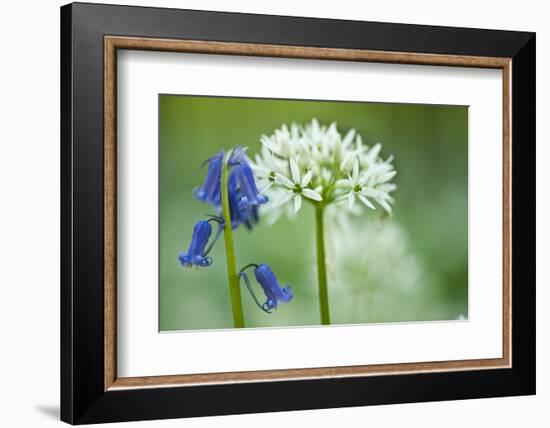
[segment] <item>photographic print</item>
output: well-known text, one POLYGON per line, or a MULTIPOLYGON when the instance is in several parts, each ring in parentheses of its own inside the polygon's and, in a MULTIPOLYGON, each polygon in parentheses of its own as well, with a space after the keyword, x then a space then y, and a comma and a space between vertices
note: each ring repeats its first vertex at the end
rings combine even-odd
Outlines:
POLYGON ((206 329, 250 328, 460 320, 468 318, 468 106, 460 106, 199 96, 160 94, 159 105, 159 329, 166 332, 206 329))
POLYGON ((114 422, 525 395, 536 393, 535 280, 535 34, 526 32, 108 5, 76 4, 61 7, 61 111, 60 418, 74 424, 114 422))

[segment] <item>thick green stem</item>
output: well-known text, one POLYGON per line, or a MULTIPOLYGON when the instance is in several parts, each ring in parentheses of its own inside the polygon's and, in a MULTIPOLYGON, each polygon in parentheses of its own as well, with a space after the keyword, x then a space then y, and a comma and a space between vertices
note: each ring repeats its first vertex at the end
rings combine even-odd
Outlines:
POLYGON ((330 324, 330 316, 328 298, 327 280, 324 235, 324 223, 323 218, 324 210, 323 206, 318 205, 315 210, 316 220, 316 247, 318 283, 319 301, 321 320, 321 324, 326 325, 330 324))
POLYGON ((236 261, 232 233, 228 193, 229 166, 226 164, 231 153, 232 152, 228 152, 224 159, 221 178, 221 190, 222 212, 224 220, 224 237, 226 253, 227 268, 232 309, 234 324, 235 328, 244 328, 244 317, 240 289, 240 283, 238 274, 236 268, 236 261))

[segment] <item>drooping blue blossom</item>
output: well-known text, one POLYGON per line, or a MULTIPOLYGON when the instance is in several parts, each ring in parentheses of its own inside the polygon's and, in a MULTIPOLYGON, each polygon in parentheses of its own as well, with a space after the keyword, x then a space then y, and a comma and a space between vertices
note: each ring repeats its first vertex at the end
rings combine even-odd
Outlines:
POLYGON ((218 232, 215 237, 211 245, 207 249, 207 245, 212 233, 212 227, 209 221, 200 220, 194 227, 191 242, 187 251, 180 253, 178 258, 181 264, 185 267, 190 267, 195 266, 206 267, 212 264, 212 258, 207 255, 212 247, 212 246, 219 236, 221 228, 218 228, 218 232))
POLYGON ((228 165, 232 167, 233 166, 241 164, 245 162, 248 162, 247 159, 246 155, 247 147, 240 146, 236 146, 231 152, 231 154, 229 157, 228 161, 228 165))
POLYGON ((221 207, 221 175, 223 163, 224 153, 225 152, 221 151, 204 162, 208 164, 208 170, 206 178, 202 186, 194 189, 193 194, 200 200, 216 207, 221 207))
POLYGON ((252 222, 253 223, 255 224, 259 222, 259 210, 258 205, 254 205, 250 207, 250 218, 252 222))
POLYGON ((268 198, 264 195, 259 194, 256 184, 254 174, 250 166, 246 156, 246 150, 248 149, 238 145, 232 152, 227 163, 232 167, 228 185, 232 227, 238 227, 241 223, 249 230, 259 221, 259 205, 267 202, 268 198))
POLYGON ((231 175, 235 177, 235 180, 238 185, 240 192, 240 198, 238 202, 239 208, 247 208, 250 206, 256 206, 267 202, 268 198, 264 195, 259 194, 252 169, 246 160, 241 163, 233 167, 232 170, 231 175))
POLYGON ((237 184, 235 175, 230 175, 228 182, 228 194, 231 223, 232 228, 235 229, 240 225, 243 224, 250 230, 252 226, 250 219, 250 210, 247 208, 240 208, 239 202, 241 198, 241 194, 237 184))
POLYGON ((255 276, 257 281, 261 286, 266 297, 266 302, 261 306, 267 311, 277 308, 279 302, 289 302, 293 297, 293 293, 290 286, 281 287, 278 283, 276 276, 268 265, 264 264, 260 264, 254 271, 255 276))
POLYGON ((271 313, 273 309, 277 308, 279 302, 289 302, 293 297, 291 286, 280 287, 276 277, 272 270, 267 265, 263 264, 250 263, 241 269, 238 274, 240 279, 244 280, 244 282, 252 298, 257 306, 266 313, 271 313), (263 303, 260 303, 252 286, 247 273, 246 270, 254 266, 254 272, 257 282, 261 285, 267 300, 263 303))
POLYGON ((237 181, 237 175, 231 174, 228 181, 228 194, 230 213, 232 229, 236 229, 241 224, 245 226, 248 230, 252 229, 253 225, 257 223, 259 219, 258 210, 258 205, 252 205, 244 206, 241 204, 242 198, 242 192, 238 186, 237 181))
MULTIPOLYGON (((259 214, 258 205, 267 202, 267 197, 258 193, 254 175, 246 156, 246 147, 238 146, 232 150, 227 163, 231 170, 228 181, 228 199, 230 209, 231 227, 235 229, 242 224, 249 230, 259 221, 259 214)), ((221 176, 225 153, 221 151, 206 161, 209 166, 206 178, 202 186, 195 189, 194 194, 199 200, 213 205, 218 213, 222 212, 221 189, 221 176)))

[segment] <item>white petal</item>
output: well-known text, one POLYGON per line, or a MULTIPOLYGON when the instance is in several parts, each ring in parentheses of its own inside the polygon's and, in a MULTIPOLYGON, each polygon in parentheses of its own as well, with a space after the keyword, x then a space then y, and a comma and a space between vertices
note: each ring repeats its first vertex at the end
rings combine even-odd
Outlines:
POLYGON ((351 176, 353 183, 357 183, 359 174, 359 163, 358 159, 355 159, 355 161, 353 167, 352 175, 351 176))
POLYGON ((392 215, 392 209, 391 207, 385 200, 381 199, 377 199, 377 201, 384 209, 389 215, 392 215))
POLYGON ((343 195, 336 196, 333 200, 334 203, 340 203, 346 201, 347 201, 348 195, 349 194, 341 194, 343 195))
POLYGON ((379 182, 383 183, 387 182, 393 178, 396 174, 397 173, 394 169, 393 171, 383 174, 378 177, 379 182))
POLYGON ((375 206, 362 194, 360 193, 357 195, 362 202, 368 207, 372 209, 375 209, 375 206))
POLYGON ((343 139, 342 144, 345 147, 349 146, 355 136, 355 129, 350 129, 343 139))
POLYGON ((294 199, 294 211, 297 212, 299 211, 302 205, 302 198, 300 194, 295 194, 294 199))
POLYGON ((356 156, 356 152, 348 152, 344 157, 340 165, 340 167, 341 171, 346 172, 346 173, 350 171, 354 165, 354 160, 356 156))
POLYGON ((279 145, 270 140, 266 140, 262 142, 263 146, 264 147, 271 152, 278 153, 279 153, 279 145))
POLYGON ((335 187, 340 189, 342 188, 346 188, 353 187, 352 181, 349 179, 340 179, 335 183, 335 187))
POLYGON ((294 194, 293 192, 288 192, 279 200, 273 203, 272 207, 277 207, 282 205, 289 201, 292 198, 294 194))
POLYGON ((376 187, 380 190, 384 192, 388 192, 388 193, 396 190, 397 188, 397 186, 395 184, 391 183, 386 183, 378 186, 376 187))
POLYGON ((280 155, 285 158, 289 157, 291 153, 290 144, 289 140, 285 138, 280 141, 280 155))
POLYGON ((274 181, 268 181, 266 185, 263 186, 259 192, 259 194, 264 194, 274 183, 274 181))
POLYGON ((311 124, 312 133, 316 133, 318 132, 320 127, 318 122, 316 118, 313 118, 311 124))
POLYGON ((279 207, 280 208, 273 208, 273 207, 265 214, 266 224, 270 226, 274 224, 281 216, 283 214, 283 210, 279 207))
POLYGON ((271 138, 265 135, 261 135, 260 140, 260 142, 268 148, 272 147, 273 145, 271 138))
POLYGON ((315 178, 319 178, 320 174, 319 167, 318 169, 317 165, 313 165, 312 169, 311 170, 312 174, 312 178, 315 177, 315 178))
POLYGON ((323 167, 322 170, 322 174, 321 174, 323 179, 327 182, 329 182, 332 178, 332 174, 330 170, 326 168, 323 167))
POLYGON ((294 139, 298 138, 299 134, 299 127, 297 123, 293 122, 291 125, 290 129, 291 137, 294 139))
POLYGON ((311 189, 305 188, 306 189, 302 189, 302 194, 306 197, 313 200, 317 201, 321 201, 322 199, 321 195, 316 191, 311 189))
POLYGON ((369 151, 368 154, 368 158, 370 162, 374 162, 378 156, 380 152, 381 148, 381 144, 380 143, 376 143, 369 151))
POLYGON ((347 201, 348 199, 348 207, 351 209, 353 206, 355 202, 355 192, 351 191, 348 194, 347 201))
POLYGON ((357 184, 359 184, 360 186, 364 186, 367 182, 371 175, 370 175, 368 171, 361 175, 362 176, 358 179, 357 184))
POLYGON ((291 176, 294 183, 299 184, 300 182, 300 174, 299 167, 294 158, 290 158, 290 164, 291 176))
POLYGON ((312 171, 310 170, 302 177, 301 184, 300 182, 301 187, 304 187, 308 185, 312 178, 312 171))
POLYGON ((362 188, 362 193, 366 196, 373 197, 377 199, 385 199, 387 196, 387 194, 381 190, 367 187, 362 188))
POLYGON ((355 143, 357 147, 358 151, 361 151, 366 148, 363 144, 362 138, 360 134, 357 134, 356 138, 356 142, 355 143))
POLYGON ((291 189, 294 187, 294 184, 289 178, 282 174, 278 173, 276 175, 276 179, 278 182, 291 189))

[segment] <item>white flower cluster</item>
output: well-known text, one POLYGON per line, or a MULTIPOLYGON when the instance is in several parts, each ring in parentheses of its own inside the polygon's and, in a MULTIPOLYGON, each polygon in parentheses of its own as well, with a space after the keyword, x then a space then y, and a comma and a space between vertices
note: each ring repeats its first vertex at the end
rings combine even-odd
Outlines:
POLYGON ((370 209, 375 209, 374 201, 390 215, 393 199, 389 194, 397 188, 391 181, 396 173, 392 164, 392 156, 385 160, 380 157, 381 144, 370 147, 364 144, 360 135, 352 128, 343 137, 334 122, 327 126, 320 125, 314 118, 310 123, 303 125, 293 123, 288 127, 285 123, 270 136, 262 135, 260 139, 262 146, 261 151, 251 162, 261 192, 269 197, 271 209, 278 207, 296 212, 301 208, 303 198, 322 206, 342 202, 351 212, 357 199, 370 209), (286 203, 293 200, 293 211, 290 204, 286 203))

